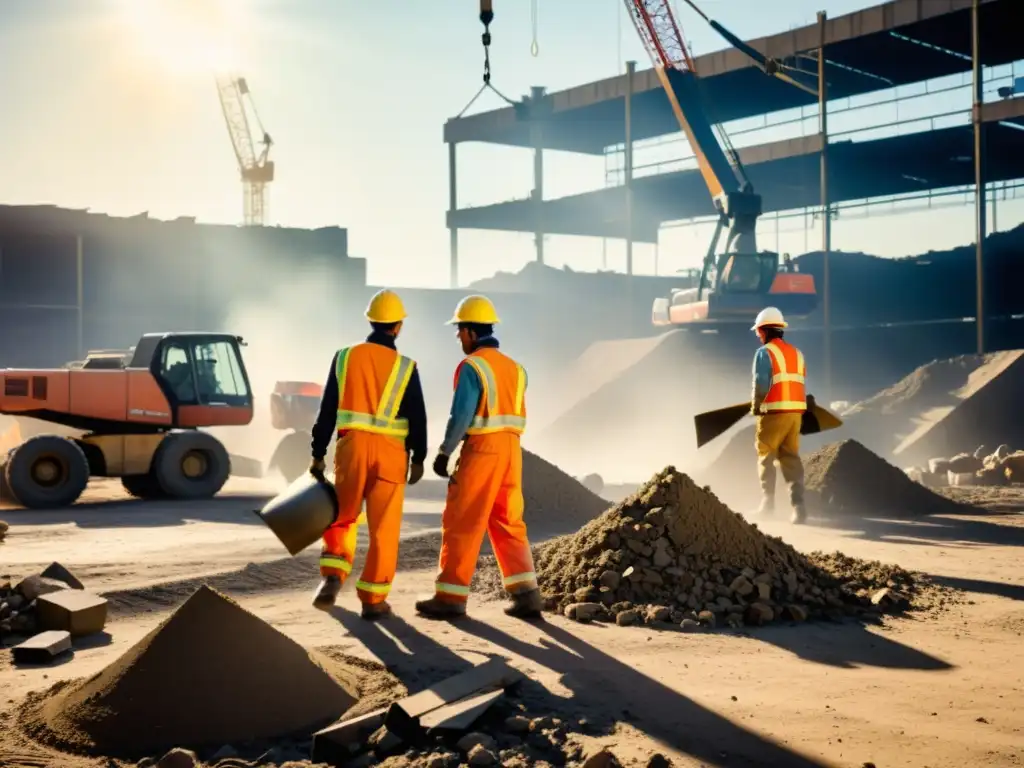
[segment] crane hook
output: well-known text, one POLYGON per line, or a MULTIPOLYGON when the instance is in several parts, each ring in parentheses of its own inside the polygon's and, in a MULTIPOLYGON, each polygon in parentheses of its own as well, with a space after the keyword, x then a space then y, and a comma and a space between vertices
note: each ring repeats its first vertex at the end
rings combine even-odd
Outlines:
POLYGON ((532 41, 530 51, 532 57, 536 58, 539 54, 538 27, 538 0, 531 0, 531 13, 532 41))
POLYGON ((491 77, 489 54, 489 48, 492 41, 491 35, 489 31, 489 25, 494 20, 494 15, 492 5, 492 0, 480 0, 480 9, 479 18, 484 27, 484 31, 481 37, 485 55, 483 81, 485 86, 489 85, 491 77))

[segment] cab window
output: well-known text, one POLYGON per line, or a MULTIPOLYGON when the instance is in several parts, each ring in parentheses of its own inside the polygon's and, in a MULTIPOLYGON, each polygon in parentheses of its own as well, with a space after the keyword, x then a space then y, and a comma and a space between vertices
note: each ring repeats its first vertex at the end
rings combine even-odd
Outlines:
POLYGON ((237 404, 240 399, 248 399, 250 393, 244 376, 236 347, 225 341, 207 343, 199 343, 195 345, 194 352, 197 380, 202 403, 220 403, 237 404))
POLYGON ((163 351, 161 369, 161 376, 170 388, 179 403, 197 403, 195 382, 193 377, 193 373, 186 348, 179 345, 167 345, 163 351))

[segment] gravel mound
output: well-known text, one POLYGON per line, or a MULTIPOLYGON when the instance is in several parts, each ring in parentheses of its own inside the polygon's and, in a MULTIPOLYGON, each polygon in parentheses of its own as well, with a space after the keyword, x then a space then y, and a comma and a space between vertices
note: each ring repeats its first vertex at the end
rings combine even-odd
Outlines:
POLYGON ((538 529, 550 529, 559 532, 574 530, 592 520, 608 507, 608 503, 571 476, 532 452, 523 449, 523 489, 525 505, 524 518, 528 526, 536 525, 538 529))
POLYGON ((357 703, 357 675, 322 657, 315 656, 214 589, 200 588, 173 614, 107 668, 89 678, 59 683, 45 693, 29 695, 21 714, 22 727, 39 741, 68 751, 96 755, 137 758, 178 746, 198 747, 282 736, 328 724, 357 703), (340 684, 327 670, 342 678, 340 684))
MULTIPOLYGON (((673 622, 689 630, 718 623, 759 625, 778 619, 833 618, 911 607, 911 603, 931 605, 923 596, 932 587, 899 567, 865 563, 840 555, 803 555, 778 538, 767 536, 685 475, 670 466, 649 480, 638 492, 595 519, 576 534, 561 537, 534 548, 538 577, 549 607, 577 620, 615 620, 619 625, 673 622)), ((501 593, 500 576, 490 563, 480 571, 479 589, 496 595, 501 593)))
POLYGON ((846 440, 830 444, 804 458, 806 489, 816 497, 816 505, 824 514, 869 516, 874 515, 894 515, 917 516, 935 514, 961 514, 978 512, 975 508, 959 503, 937 493, 909 478, 904 471, 892 465, 855 440, 846 440))

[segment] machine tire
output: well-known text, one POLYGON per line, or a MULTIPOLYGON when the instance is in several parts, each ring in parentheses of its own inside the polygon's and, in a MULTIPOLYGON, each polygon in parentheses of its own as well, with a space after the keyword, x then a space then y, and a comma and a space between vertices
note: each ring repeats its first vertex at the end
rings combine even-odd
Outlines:
POLYGON ((133 497, 144 500, 153 500, 166 498, 167 494, 160 485, 154 473, 150 472, 145 474, 123 476, 121 480, 124 490, 133 497))
POLYGON ((84 452, 74 440, 54 435, 38 435, 27 440, 10 454, 5 467, 6 484, 11 495, 21 506, 33 509, 66 507, 73 504, 85 489, 90 477, 90 467, 84 452))
POLYGON ((175 499, 201 499, 210 498, 220 491, 230 475, 230 458, 223 444, 213 436, 200 431, 184 431, 170 433, 161 444, 153 460, 152 474, 166 496, 175 499))
POLYGON ((269 468, 278 470, 289 485, 308 470, 311 461, 310 450, 311 435, 303 432, 291 432, 282 438, 269 462, 269 468))

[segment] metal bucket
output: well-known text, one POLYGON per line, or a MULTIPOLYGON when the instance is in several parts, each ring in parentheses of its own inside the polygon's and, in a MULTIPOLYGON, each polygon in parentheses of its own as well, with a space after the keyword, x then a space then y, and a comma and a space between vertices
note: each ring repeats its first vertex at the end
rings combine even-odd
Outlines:
POLYGON ((256 513, 284 545, 291 555, 295 555, 320 539, 327 528, 335 521, 337 514, 337 501, 334 487, 323 478, 314 478, 310 473, 305 473, 291 484, 286 490, 270 501, 256 513))

